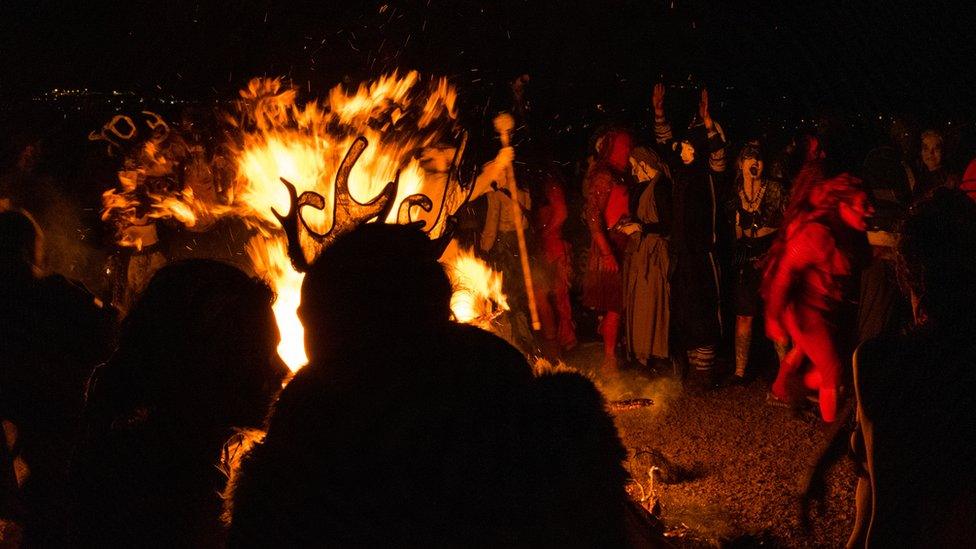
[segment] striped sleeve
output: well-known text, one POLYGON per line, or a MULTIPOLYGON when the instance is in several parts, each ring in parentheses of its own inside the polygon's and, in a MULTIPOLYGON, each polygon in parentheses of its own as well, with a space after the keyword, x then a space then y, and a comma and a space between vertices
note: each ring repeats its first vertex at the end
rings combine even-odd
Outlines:
POLYGON ((710 153, 709 162, 710 167, 713 172, 721 173, 725 171, 727 166, 726 157, 726 141, 721 126, 716 122, 713 129, 708 132, 708 137, 710 153))
POLYGON ((655 131, 656 141, 659 145, 667 143, 673 139, 672 129, 670 123, 663 117, 655 117, 655 131))

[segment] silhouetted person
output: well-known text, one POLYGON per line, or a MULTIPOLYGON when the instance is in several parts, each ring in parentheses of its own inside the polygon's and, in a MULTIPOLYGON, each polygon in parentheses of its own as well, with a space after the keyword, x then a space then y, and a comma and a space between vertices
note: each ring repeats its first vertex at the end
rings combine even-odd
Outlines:
POLYGON ((25 525, 25 541, 29 546, 63 544, 65 512, 65 485, 73 433, 81 413, 85 382, 95 364, 105 356, 110 341, 113 316, 82 287, 58 275, 43 275, 43 239, 41 231, 27 214, 17 211, 0 211, 0 417, 4 422, 4 433, 7 439, 7 467, 0 474, 5 475, 10 492, 0 495, 0 500, 19 499, 20 516, 10 517, 25 525))
POLYGON ((245 460, 232 495, 231 546, 492 546, 505 545, 616 546, 624 544, 625 472, 620 463, 626 454, 591 382, 573 373, 535 376, 523 357, 513 348, 488 332, 450 322, 450 284, 426 236, 411 227, 366 223, 325 250, 304 280, 301 310, 310 362, 283 391, 272 415, 265 440, 245 460))
POLYGON ((905 335, 884 336, 862 343, 855 356, 855 385, 858 401, 858 426, 852 442, 863 468, 857 491, 857 519, 849 547, 971 547, 976 536, 976 401, 976 276, 976 205, 959 191, 938 188, 931 198, 918 204, 905 222, 898 248, 900 269, 910 291, 917 324, 913 331, 905 335))
POLYGON ((110 360, 95 371, 89 388, 83 441, 78 450, 72 476, 76 499, 72 517, 73 543, 82 546, 181 546, 204 547, 220 545, 222 536, 220 493, 227 479, 218 469, 222 448, 236 428, 260 427, 287 371, 274 351, 279 339, 271 307, 273 296, 268 287, 231 266, 210 260, 192 260, 161 268, 124 321, 119 346, 110 360))

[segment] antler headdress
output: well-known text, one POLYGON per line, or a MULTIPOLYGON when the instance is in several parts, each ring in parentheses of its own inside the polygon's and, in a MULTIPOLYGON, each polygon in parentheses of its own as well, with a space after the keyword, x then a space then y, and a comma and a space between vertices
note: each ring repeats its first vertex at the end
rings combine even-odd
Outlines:
MULTIPOLYGON (((310 191, 303 192, 299 195, 295 186, 285 179, 280 179, 288 190, 290 203, 288 211, 283 215, 272 208, 272 212, 279 221, 288 239, 288 253, 294 267, 299 272, 306 272, 314 261, 309 262, 302 245, 299 225, 304 226, 305 233, 322 248, 329 246, 336 238, 363 223, 385 219, 393 207, 399 184, 399 170, 391 183, 387 183, 379 194, 366 203, 361 203, 352 196, 349 189, 349 177, 356 162, 368 145, 367 138, 359 136, 353 142, 339 166, 335 179, 333 198, 333 224, 323 235, 311 229, 300 212, 305 207, 312 207, 319 210, 325 210, 325 198, 320 194, 310 191)), ((414 225, 421 229, 425 226, 423 221, 412 221, 410 211, 414 205, 429 213, 433 208, 433 200, 420 192, 403 198, 397 216, 397 223, 414 225)), ((432 239, 430 252, 434 258, 440 257, 450 241, 456 224, 455 218, 449 213, 443 224, 443 230, 437 238, 432 239)), ((466 133, 452 161, 437 217, 426 232, 430 233, 439 223, 446 204, 457 162, 466 142, 466 133)), ((470 195, 471 190, 467 189, 466 194, 454 210, 464 204, 470 195)))

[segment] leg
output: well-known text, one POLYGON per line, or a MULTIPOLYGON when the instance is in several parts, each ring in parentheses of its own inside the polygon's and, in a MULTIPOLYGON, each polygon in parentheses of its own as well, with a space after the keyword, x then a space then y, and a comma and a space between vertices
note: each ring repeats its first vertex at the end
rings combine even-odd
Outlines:
POLYGON ((821 415, 825 422, 835 422, 838 405, 837 401, 841 371, 841 363, 837 347, 835 329, 824 320, 821 312, 812 310, 799 311, 799 320, 802 330, 798 330, 795 339, 797 346, 803 348, 805 353, 809 356, 814 367, 814 372, 805 379, 809 388, 819 390, 819 396, 821 415))
POLYGON ((788 344, 774 343, 775 351, 779 360, 782 361, 785 357, 789 349, 788 344))
POLYGON ((712 378, 715 354, 715 345, 708 345, 689 350, 688 353, 688 362, 692 370, 692 374, 698 381, 707 384, 713 382, 712 378))
POLYGON ((601 331, 604 343, 604 366, 615 370, 617 361, 616 358, 616 345, 618 337, 620 318, 620 312, 608 311, 605 316, 601 326, 601 331))
POLYGON ((557 340, 559 344, 563 349, 568 350, 576 346, 577 341, 573 324, 571 305, 568 290, 564 285, 557 285, 553 293, 557 320, 557 340))
POLYGON ((793 380, 798 373, 805 357, 803 350, 798 345, 794 345, 794 348, 786 354, 781 361, 777 377, 772 386, 772 392, 775 397, 784 401, 790 401, 798 395, 792 395, 790 390, 793 380))
POLYGON ((840 382, 841 363, 834 342, 829 338, 823 338, 819 347, 811 351, 810 356, 814 366, 815 375, 811 377, 814 381, 818 381, 819 399, 821 414, 824 421, 829 423, 835 421, 838 407, 838 394, 840 382))
POLYGON ((735 375, 740 378, 745 378, 751 344, 753 316, 736 316, 735 343, 735 358, 736 362, 735 375))
POLYGON ((546 288, 539 284, 535 284, 534 288, 536 292, 536 301, 537 311, 541 325, 541 332, 545 340, 555 340, 557 336, 557 324, 555 316, 550 300, 550 296, 546 288))

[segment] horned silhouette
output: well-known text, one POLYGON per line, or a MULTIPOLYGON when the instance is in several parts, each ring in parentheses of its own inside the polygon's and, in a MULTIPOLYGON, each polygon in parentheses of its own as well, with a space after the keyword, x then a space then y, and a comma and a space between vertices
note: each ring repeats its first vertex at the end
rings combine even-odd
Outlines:
MULTIPOLYGON (((398 169, 393 181, 387 183, 378 195, 363 204, 352 196, 349 189, 349 177, 354 166, 368 145, 368 140, 362 135, 354 140, 339 166, 335 179, 333 198, 333 223, 326 233, 318 233, 308 225, 301 212, 306 206, 324 211, 326 203, 322 195, 312 191, 304 191, 299 195, 295 186, 284 178, 279 178, 289 192, 289 210, 283 215, 272 207, 272 212, 282 226, 288 241, 287 251, 293 266, 298 272, 306 272, 314 261, 309 262, 301 243, 301 226, 310 238, 318 244, 320 250, 329 246, 335 239, 359 225, 375 220, 384 220, 393 207, 399 184, 400 171, 398 169)), ((397 212, 397 220, 399 224, 413 225, 422 230, 425 225, 424 221, 412 221, 410 212, 415 205, 429 213, 433 208, 433 200, 420 192, 404 198, 397 212)), ((431 240, 430 254, 438 259, 449 243, 457 223, 453 215, 448 214, 441 235, 431 240)), ((466 133, 452 163, 437 217, 428 230, 428 234, 436 227, 445 208, 446 198, 457 161, 466 141, 466 133)), ((473 185, 461 205, 468 202, 473 185)))

